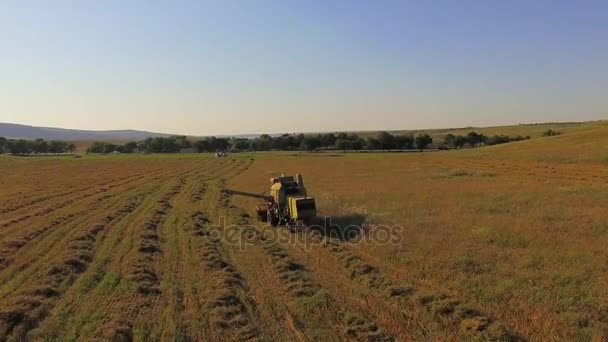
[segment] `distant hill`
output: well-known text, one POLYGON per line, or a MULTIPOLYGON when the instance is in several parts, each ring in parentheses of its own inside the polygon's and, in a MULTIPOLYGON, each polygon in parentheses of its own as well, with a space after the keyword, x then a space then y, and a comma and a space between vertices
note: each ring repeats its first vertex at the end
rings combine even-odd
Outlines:
POLYGON ((72 141, 83 140, 142 140, 151 137, 168 136, 168 134, 164 134, 145 131, 131 130, 108 130, 102 131, 66 129, 58 128, 40 127, 7 123, 0 123, 0 137, 3 137, 16 139, 20 138, 25 139, 35 139, 40 138, 72 141))

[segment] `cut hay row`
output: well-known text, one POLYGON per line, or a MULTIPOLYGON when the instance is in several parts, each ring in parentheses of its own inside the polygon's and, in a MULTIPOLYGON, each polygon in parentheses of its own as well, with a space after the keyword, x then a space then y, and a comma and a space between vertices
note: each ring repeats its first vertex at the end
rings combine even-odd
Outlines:
POLYGON ((117 194, 132 191, 136 189, 143 183, 149 183, 148 179, 141 181, 139 178, 135 181, 131 181, 127 183, 122 183, 118 185, 111 185, 107 188, 111 190, 100 192, 104 194, 100 197, 90 196, 95 199, 87 206, 75 212, 71 212, 54 219, 49 223, 30 229, 27 226, 16 231, 18 235, 13 237, 8 236, 4 236, 0 248, 0 270, 6 268, 17 252, 34 240, 51 230, 80 218, 86 213, 95 211, 105 201, 112 198, 117 194))
POLYGON ((130 282, 127 287, 134 290, 108 297, 102 298, 111 308, 108 316, 96 330, 96 335, 108 339, 128 340, 137 336, 147 339, 178 338, 187 340, 193 336, 207 336, 209 332, 193 331, 191 325, 192 305, 199 299, 193 298, 193 284, 186 285, 184 277, 191 275, 193 268, 186 268, 185 262, 198 268, 199 258, 193 256, 194 250, 188 234, 180 235, 179 228, 184 224, 179 221, 191 216, 193 209, 189 209, 190 199, 195 188, 195 180, 211 178, 232 173, 237 163, 229 163, 218 159, 211 167, 197 169, 191 173, 182 175, 180 183, 156 202, 148 217, 129 235, 134 237, 135 255, 122 262, 126 265, 124 279, 130 282), (159 326, 148 319, 147 315, 154 315, 161 321, 167 320, 167 325, 159 326), (160 214, 159 209, 164 213, 160 222, 153 216, 160 214), (180 192, 170 196, 175 190, 180 187, 180 192))
POLYGON ((77 214, 68 214, 52 220, 51 222, 19 236, 13 239, 3 241, 0 247, 0 271, 7 267, 13 260, 15 255, 25 246, 30 242, 50 230, 75 218, 77 214))
POLYGON ((101 188, 95 188, 95 191, 82 194, 77 196, 73 196, 68 199, 58 203, 56 203, 49 207, 37 211, 33 211, 29 213, 9 220, 0 224, 0 228, 5 228, 24 221, 31 218, 47 215, 57 210, 68 206, 72 204, 109 191, 112 189, 135 183, 146 179, 146 177, 140 176, 124 181, 119 181, 118 183, 108 184, 101 188))
POLYGON ((381 273, 379 269, 371 265, 340 242, 321 237, 317 235, 310 235, 331 254, 341 261, 350 278, 363 284, 371 291, 388 301, 400 305, 407 301, 428 310, 438 319, 451 321, 459 325, 463 333, 477 339, 490 340, 513 341, 519 340, 518 334, 511 331, 501 322, 493 319, 483 314, 472 305, 462 300, 443 294, 428 293, 420 291, 409 285, 396 285, 381 273))
POLYGON ((253 324, 238 292, 247 291, 247 287, 243 282, 243 278, 222 253, 220 249, 220 240, 210 235, 206 228, 210 221, 203 212, 195 212, 191 219, 191 223, 187 229, 195 240, 199 241, 198 251, 201 257, 201 261, 209 275, 212 289, 208 303, 208 308, 213 326, 213 330, 218 332, 216 338, 244 341, 254 341, 259 339, 259 333, 253 324))
POLYGON ((170 190, 166 192, 156 201, 151 213, 142 225, 137 227, 131 234, 133 234, 136 249, 134 259, 126 262, 126 279, 133 283, 136 297, 128 300, 131 305, 128 310, 112 311, 109 318, 96 334, 100 337, 106 340, 121 341, 129 341, 133 340, 137 314, 151 307, 161 296, 162 292, 160 287, 161 277, 154 265, 160 260, 163 253, 160 240, 159 229, 164 223, 167 216, 173 207, 171 202, 180 192, 186 183, 185 176, 193 171, 182 172, 182 177, 178 179, 177 184, 173 185, 170 190))
MULTIPOLYGON (((278 280, 292 297, 297 301, 314 303, 318 301, 331 312, 333 317, 339 317, 333 323, 344 339, 359 341, 391 341, 396 340, 390 333, 376 323, 372 318, 360 313, 355 313, 341 308, 340 304, 320 285, 313 281, 306 267, 290 254, 287 250, 265 236, 262 230, 252 223, 251 218, 245 210, 234 205, 230 202, 231 196, 224 194, 220 200, 223 206, 227 207, 236 218, 236 225, 242 228, 242 234, 247 237, 247 241, 253 241, 255 245, 261 248, 266 256, 270 259, 272 269, 278 280)), ((317 310, 314 306, 306 310, 317 310)))
POLYGON ((155 256, 162 253, 159 240, 158 229, 171 208, 172 208, 171 201, 180 191, 185 183, 185 179, 180 179, 176 185, 157 202, 158 206, 154 211, 152 215, 140 229, 137 233, 138 249, 138 255, 137 259, 130 267, 129 278, 135 282, 138 292, 143 295, 155 295, 161 293, 158 287, 160 280, 153 266, 155 256))
POLYGON ((56 261, 48 265, 32 285, 10 300, 0 313, 0 337, 5 338, 24 339, 29 331, 35 328, 45 318, 49 311, 56 303, 58 299, 74 282, 79 275, 84 272, 94 256, 95 243, 102 232, 120 222, 137 208, 145 194, 129 198, 126 204, 119 209, 107 215, 97 223, 92 225, 87 229, 75 234, 68 243, 66 248, 56 261))
MULTIPOLYGON (((119 185, 114 185, 110 184, 110 186, 120 186, 120 182, 128 183, 132 181, 136 181, 146 179, 157 179, 172 170, 168 170, 163 167, 155 167, 155 168, 141 172, 137 174, 110 180, 106 179, 107 174, 94 179, 92 183, 87 183, 82 187, 70 187, 71 189, 65 192, 57 193, 57 189, 54 189, 51 194, 39 197, 32 200, 26 201, 22 198, 16 200, 6 201, 0 211, 0 213, 9 213, 15 211, 21 211, 39 203, 51 200, 55 200, 60 198, 67 197, 94 189, 107 187, 109 182, 119 182, 119 185)), ((197 167, 199 168, 206 165, 213 166, 216 164, 208 161, 210 159, 206 159, 197 167)))
POLYGON ((95 191, 79 195, 68 199, 41 210, 32 212, 10 220, 0 224, 0 228, 5 228, 24 221, 28 219, 47 215, 55 211, 66 207, 70 205, 110 191, 119 188, 129 185, 128 189, 121 189, 124 191, 135 189, 143 183, 164 178, 169 176, 178 177, 197 171, 199 167, 197 167, 183 171, 163 171, 163 170, 142 176, 130 177, 131 179, 116 182, 108 184, 104 184, 101 188, 95 188, 95 191))
MULTIPOLYGON (((4 214, 19 210, 23 210, 28 208, 36 204, 47 201, 64 197, 70 197, 75 194, 77 194, 101 187, 103 188, 109 182, 106 180, 95 182, 97 183, 93 185, 87 184, 87 186, 80 188, 73 189, 62 193, 57 193, 55 190, 51 195, 47 195, 22 203, 24 202, 14 201, 18 203, 13 204, 7 203, 1 210, 0 208, 0 213, 4 214)), ((132 181, 137 181, 146 177, 139 175, 131 175, 133 176, 121 177, 110 181, 114 182, 118 182, 119 187, 123 182, 128 183, 132 181)))

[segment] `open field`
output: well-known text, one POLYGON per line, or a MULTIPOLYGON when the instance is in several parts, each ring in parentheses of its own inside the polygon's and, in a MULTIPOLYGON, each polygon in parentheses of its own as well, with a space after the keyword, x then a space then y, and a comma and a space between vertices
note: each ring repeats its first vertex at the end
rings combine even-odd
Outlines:
POLYGON ((214 158, 209 155, 139 155, 27 158, 0 157, 0 340, 180 340, 325 340, 389 341, 394 340, 606 340, 608 332, 608 125, 599 123, 557 136, 470 150, 429 153, 335 153, 265 153, 232 155, 227 158, 214 158), (271 175, 303 173, 309 193, 316 198, 321 217, 331 217, 332 225, 295 232, 271 228, 254 221, 256 200, 223 195, 223 187, 258 192, 266 191, 271 175))

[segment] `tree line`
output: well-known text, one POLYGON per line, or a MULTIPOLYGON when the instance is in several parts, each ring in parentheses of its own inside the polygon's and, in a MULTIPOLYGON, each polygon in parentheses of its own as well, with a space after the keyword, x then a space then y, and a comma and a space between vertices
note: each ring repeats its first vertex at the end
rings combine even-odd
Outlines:
POLYGON ((502 144, 517 141, 527 140, 531 138, 530 136, 522 136, 518 135, 513 137, 505 135, 496 135, 489 137, 471 130, 466 136, 461 135, 447 134, 444 139, 442 147, 447 148, 458 149, 467 146, 474 148, 476 147, 502 144))
POLYGON ((156 137, 137 142, 133 141, 122 144, 117 144, 105 142, 94 142, 86 151, 90 153, 173 153, 185 150, 189 152, 244 151, 270 151, 274 150, 291 151, 342 150, 373 150, 418 149, 423 150, 429 148, 433 140, 431 136, 425 133, 416 135, 393 135, 387 132, 380 132, 375 136, 371 136, 364 138, 356 134, 337 133, 307 134, 285 134, 273 137, 267 134, 263 134, 255 138, 245 138, 235 137, 229 138, 207 137, 199 140, 191 141, 185 136, 156 137))
MULTIPOLYGON (((132 141, 122 144, 106 142, 95 142, 87 149, 87 153, 176 153, 181 151, 194 152, 243 151, 270 151, 275 150, 296 151, 339 150, 345 151, 372 150, 424 150, 434 146, 440 149, 457 149, 465 147, 475 147, 500 144, 530 139, 530 137, 498 135, 489 137, 479 133, 472 131, 466 135, 447 134, 442 143, 433 144, 433 137, 426 133, 412 134, 392 134, 383 130, 374 135, 364 136, 354 133, 286 134, 273 137, 267 134, 263 134, 255 138, 245 138, 235 137, 229 138, 207 137, 199 140, 191 141, 185 136, 153 137, 138 142, 132 141)), ((0 136, 0 153, 10 153, 14 155, 73 153, 77 147, 73 144, 57 140, 47 141, 43 139, 30 140, 18 139, 7 139, 0 136)), ((547 131, 542 135, 549 136, 560 134, 553 131, 547 131)))
POLYGON ((148 138, 139 142, 132 141, 124 144, 117 144, 105 142, 95 142, 88 148, 87 152, 92 153, 174 153, 182 151, 193 152, 241 151, 307 151, 330 150, 355 151, 364 150, 424 150, 433 147, 441 149, 457 149, 465 147, 476 147, 499 144, 530 139, 530 137, 516 136, 496 135, 489 137, 473 131, 464 136, 451 134, 447 134, 442 142, 433 144, 433 137, 426 133, 412 134, 392 134, 384 130, 374 135, 361 136, 355 133, 285 134, 277 136, 263 134, 255 138, 248 138, 234 137, 228 138, 208 137, 198 140, 191 141, 185 136, 175 136, 148 138))
POLYGON ((8 139, 0 136, 0 154, 10 153, 10 154, 23 156, 33 154, 53 154, 74 153, 76 146, 72 143, 64 142, 66 141, 52 140, 48 141, 43 139, 30 140, 20 139, 8 139))

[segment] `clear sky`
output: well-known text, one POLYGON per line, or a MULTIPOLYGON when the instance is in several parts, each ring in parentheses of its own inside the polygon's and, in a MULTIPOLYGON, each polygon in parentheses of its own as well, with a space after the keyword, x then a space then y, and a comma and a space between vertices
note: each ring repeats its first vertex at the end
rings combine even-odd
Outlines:
POLYGON ((87 129, 135 129, 188 134, 214 134, 427 128, 531 122, 606 119, 608 114, 608 1, 467 1, 399 1, 279 0, 205 1, 69 0, 1 0, 0 5, 0 122, 87 129))

